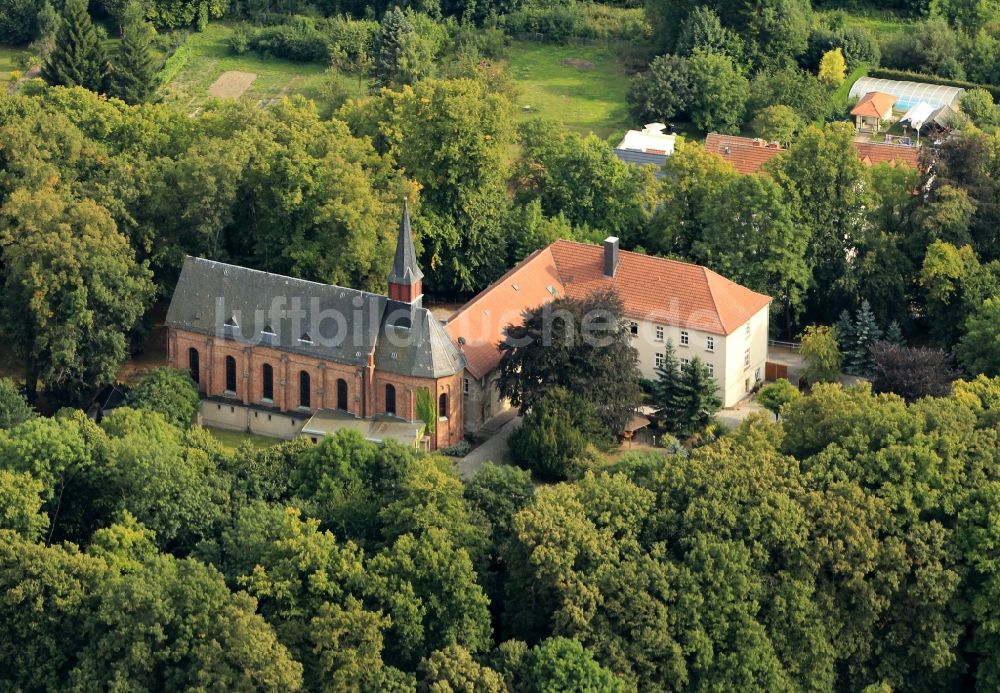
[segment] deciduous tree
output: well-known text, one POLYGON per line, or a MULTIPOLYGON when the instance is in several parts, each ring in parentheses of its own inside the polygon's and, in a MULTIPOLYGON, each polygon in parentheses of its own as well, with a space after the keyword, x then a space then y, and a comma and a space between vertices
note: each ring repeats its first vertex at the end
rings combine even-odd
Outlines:
POLYGON ((810 384, 822 382, 834 382, 838 380, 842 364, 842 358, 836 336, 836 330, 829 326, 807 326, 801 338, 800 352, 806 363, 801 375, 810 384))
POLYGON ((10 429, 35 416, 35 412, 22 394, 14 381, 9 378, 0 378, 0 429, 10 429))
POLYGON ((562 387, 592 405, 604 423, 608 436, 620 433, 641 399, 637 352, 633 346, 621 299, 612 291, 598 291, 583 299, 561 298, 525 312, 522 325, 509 325, 504 329, 505 341, 499 346, 502 353, 499 382, 500 394, 528 412, 551 388, 562 387))
POLYGON ((29 401, 33 399, 40 380, 51 396, 64 402, 83 403, 100 386, 112 381, 126 355, 127 336, 145 310, 154 290, 148 269, 137 263, 127 239, 120 234, 109 212, 92 201, 68 201, 51 188, 36 192, 16 191, 0 211, 0 247, 4 263, 5 299, 2 312, 7 338, 16 355, 25 360, 29 401))
POLYGON ((874 367, 873 389, 876 393, 889 392, 899 395, 909 402, 925 397, 945 397, 951 392, 951 384, 959 375, 953 368, 949 354, 940 348, 918 347, 911 348, 894 344, 887 341, 879 341, 870 348, 874 367))
POLYGON ((146 374, 130 389, 125 402, 131 407, 160 413, 169 423, 180 428, 187 428, 192 424, 198 407, 199 399, 198 391, 187 370, 162 367, 153 370, 146 374))

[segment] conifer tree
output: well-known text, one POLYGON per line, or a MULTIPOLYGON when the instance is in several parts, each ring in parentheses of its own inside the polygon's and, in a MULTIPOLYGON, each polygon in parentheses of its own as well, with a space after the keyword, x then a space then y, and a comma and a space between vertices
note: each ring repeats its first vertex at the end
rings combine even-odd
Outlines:
POLYGON ((407 42, 414 29, 406 14, 398 7, 394 7, 385 13, 379 27, 375 42, 375 52, 373 64, 373 75, 378 85, 383 86, 391 84, 396 77, 399 70, 400 60, 405 51, 407 42))
POLYGON ((684 403, 678 429, 680 433, 687 435, 703 430, 711 421, 721 406, 716 382, 699 358, 696 357, 681 366, 680 400, 684 403))
POLYGON ((847 366, 850 372, 861 374, 870 374, 873 369, 873 362, 871 354, 871 347, 882 338, 882 331, 878 324, 869 304, 866 299, 861 305, 856 315, 852 328, 851 338, 845 351, 847 366))
POLYGON ((890 324, 885 333, 885 341, 895 346, 902 347, 906 347, 906 341, 901 328, 898 322, 894 320, 890 324))
POLYGON ((107 58, 88 11, 86 0, 67 0, 64 9, 52 52, 43 66, 42 73, 43 78, 52 85, 81 86, 96 92, 104 92, 108 69, 107 58))
POLYGON ((837 343, 841 353, 847 354, 854 343, 854 322, 848 310, 844 308, 841 312, 835 325, 837 343))
POLYGON ((148 100, 153 91, 155 70, 153 58, 150 51, 151 37, 151 26, 138 17, 132 16, 127 19, 122 31, 122 40, 118 48, 110 79, 110 94, 132 105, 143 103, 148 100))
POLYGON ((664 358, 662 364, 656 368, 657 379, 654 383, 652 393, 653 403, 658 415, 664 419, 669 428, 683 413, 684 406, 681 398, 681 379, 680 364, 673 346, 672 342, 668 340, 665 345, 664 358))

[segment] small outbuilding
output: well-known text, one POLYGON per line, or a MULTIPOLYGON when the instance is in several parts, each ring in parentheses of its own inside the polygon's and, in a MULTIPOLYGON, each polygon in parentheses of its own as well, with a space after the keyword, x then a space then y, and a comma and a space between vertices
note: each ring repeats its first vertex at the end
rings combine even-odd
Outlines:
POLYGON ((645 125, 643 130, 629 130, 613 152, 622 161, 636 166, 651 165, 656 167, 655 174, 658 180, 663 174, 661 170, 668 156, 672 155, 675 149, 676 135, 663 133, 667 126, 662 123, 651 123, 645 125))
POLYGON ((863 96, 852 110, 850 114, 856 118, 856 126, 859 131, 866 131, 879 132, 882 123, 891 121, 893 117, 893 110, 897 100, 895 96, 881 92, 869 92, 863 96))

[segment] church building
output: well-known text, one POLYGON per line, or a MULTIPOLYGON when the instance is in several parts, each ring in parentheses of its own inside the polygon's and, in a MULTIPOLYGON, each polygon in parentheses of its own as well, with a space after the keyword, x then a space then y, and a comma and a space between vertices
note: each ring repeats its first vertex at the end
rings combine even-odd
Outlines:
POLYGON ((200 258, 186 257, 167 315, 169 366, 188 369, 202 394, 200 421, 207 425, 287 438, 306 436, 314 440, 343 428, 357 429, 370 441, 392 439, 433 450, 459 443, 464 434, 462 385, 466 359, 422 301, 422 272, 417 264, 408 211, 404 204, 387 296, 288 277, 200 258))

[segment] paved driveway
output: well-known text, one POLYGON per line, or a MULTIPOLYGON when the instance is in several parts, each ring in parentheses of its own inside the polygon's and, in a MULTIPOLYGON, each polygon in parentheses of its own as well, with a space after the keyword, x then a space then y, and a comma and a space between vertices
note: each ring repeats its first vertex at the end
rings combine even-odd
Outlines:
POLYGON ((464 457, 459 459, 456 464, 459 476, 464 479, 470 479, 486 462, 505 463, 508 453, 508 440, 511 433, 521 422, 521 417, 515 416, 500 427, 496 433, 464 457))

